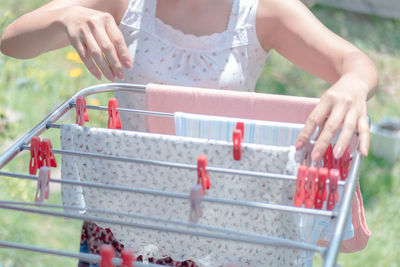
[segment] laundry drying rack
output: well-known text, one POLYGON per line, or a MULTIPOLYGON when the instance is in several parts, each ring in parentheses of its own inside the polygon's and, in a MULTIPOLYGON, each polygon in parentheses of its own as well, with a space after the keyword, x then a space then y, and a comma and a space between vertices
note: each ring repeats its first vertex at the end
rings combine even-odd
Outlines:
MULTIPOLYGON (((334 232, 327 247, 321 247, 317 245, 259 235, 236 232, 225 229, 206 226, 197 223, 180 221, 174 223, 188 228, 172 227, 168 228, 138 223, 127 223, 112 219, 93 217, 83 214, 77 214, 51 211, 45 208, 63 207, 56 205, 37 203, 25 203, 0 200, 0 209, 15 210, 49 216, 63 217, 81 220, 101 221, 106 223, 123 225, 129 227, 136 227, 153 230, 173 232, 179 234, 188 234, 203 237, 262 245, 305 250, 320 253, 323 259, 324 266, 335 266, 343 237, 346 223, 350 215, 353 196, 356 189, 361 161, 361 157, 356 144, 354 149, 351 153, 351 165, 349 169, 347 178, 337 184, 344 187, 342 196, 337 203, 338 208, 334 210, 326 210, 307 208, 291 205, 280 205, 269 203, 253 203, 242 201, 231 201, 230 204, 248 207, 259 206, 280 212, 304 214, 329 218, 334 222, 334 232)), ((17 141, 0 156, 0 176, 38 181, 40 175, 13 173, 1 170, 19 154, 31 150, 33 145, 32 140, 50 128, 60 128, 57 122, 65 114, 77 106, 77 99, 95 94, 120 91, 142 93, 146 91, 146 86, 131 84, 114 83, 97 85, 81 90, 56 109, 41 122, 17 141)), ((95 263, 101 262, 105 256, 81 253, 75 253, 33 246, 0 240, 0 247, 4 247, 79 259, 95 263)), ((122 158, 93 154, 71 153, 49 146, 49 153, 93 157, 99 159, 127 162, 137 162, 147 164, 164 165, 192 169, 196 169, 195 165, 191 166, 168 162, 161 162, 143 159, 122 158)), ((246 175, 271 179, 278 179, 295 182, 299 179, 293 175, 281 175, 251 171, 228 169, 209 166, 204 168, 210 172, 221 172, 246 175)), ((49 178, 49 183, 65 183, 70 185, 89 186, 111 190, 121 190, 127 192, 146 193, 144 189, 136 188, 136 189, 105 185, 49 178)), ((168 113, 117 108, 117 111, 133 112, 150 116, 159 116, 174 117, 168 113)), ((168 197, 189 198, 189 195, 176 195, 165 192, 151 192, 151 194, 160 194, 168 197)), ((86 109, 108 110, 108 107, 84 105, 86 109)), ((108 257, 118 267, 125 259, 108 257)), ((228 201, 203 196, 203 201, 211 202, 216 201, 228 201)), ((136 261, 134 266, 161 266, 154 264, 146 264, 136 261)))

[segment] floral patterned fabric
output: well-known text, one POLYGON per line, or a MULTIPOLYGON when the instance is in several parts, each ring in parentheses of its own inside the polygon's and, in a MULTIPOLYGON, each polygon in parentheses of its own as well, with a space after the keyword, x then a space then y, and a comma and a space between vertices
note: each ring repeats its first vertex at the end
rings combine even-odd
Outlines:
MULTIPOLYGON (((124 248, 124 245, 118 242, 109 228, 104 229, 100 227, 94 223, 85 221, 83 224, 82 229, 80 245, 80 252, 87 253, 96 254, 100 254, 100 247, 104 244, 113 246, 116 256, 119 257, 121 253, 124 248)), ((179 261, 175 261, 170 257, 166 257, 161 259, 149 258, 148 257, 147 262, 152 263, 169 266, 184 267, 194 267, 198 266, 191 260, 179 261)), ((97 267, 100 265, 81 261, 79 260, 78 267, 97 267)), ((136 262, 137 261, 143 262, 143 256, 141 255, 136 258, 136 262)))
MULTIPOLYGON (((294 174, 296 170, 295 151, 293 147, 278 147, 248 144, 242 144, 242 157, 240 161, 233 160, 231 142, 115 130, 80 127, 76 125, 63 125, 61 129, 62 149, 124 157, 156 160, 196 165, 198 154, 204 154, 208 156, 209 165, 225 168, 259 171, 282 174, 294 174)), ((102 223, 97 223, 100 227, 111 229, 116 239, 121 243, 134 250, 136 255, 143 255, 147 261, 151 258, 160 259, 166 256, 178 261, 190 259, 200 266, 224 266, 228 263, 234 263, 240 266, 304 266, 305 252, 291 249, 272 247, 192 236, 102 223)), ((169 192, 188 194, 192 185, 197 182, 197 171, 193 170, 137 163, 103 160, 87 157, 64 156, 62 160, 62 178, 135 188, 151 189, 169 192)), ((82 196, 77 195, 76 187, 64 185, 62 189, 63 201, 67 206, 78 204, 84 212, 85 207, 116 211, 182 221, 189 221, 189 200, 124 192, 87 187, 80 189, 82 196), (81 197, 84 203, 75 203, 81 197)), ((207 202, 203 204, 203 216, 198 223, 232 230, 301 241, 303 237, 298 214, 288 213, 259 208, 253 208, 207 202)), ((211 173, 211 189, 207 191, 207 196, 231 200, 239 200, 292 205, 295 183, 286 181, 217 173, 211 173)), ((130 223, 152 224, 175 229, 176 225, 139 219, 128 218, 102 213, 95 213, 87 211, 87 215, 120 220, 130 223)))

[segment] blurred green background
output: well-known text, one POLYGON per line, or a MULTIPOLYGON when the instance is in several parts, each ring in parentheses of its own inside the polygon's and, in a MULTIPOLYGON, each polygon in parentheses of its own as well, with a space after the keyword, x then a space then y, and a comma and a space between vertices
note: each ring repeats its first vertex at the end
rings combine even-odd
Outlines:
MULTIPOLYGON (((96 79, 91 77, 76 57, 70 47, 55 52, 51 52, 34 59, 22 61, 0 55, 0 153, 4 152, 15 140, 42 120, 45 116, 79 89, 99 83, 96 79)), ((400 37, 399 33, 400 22, 395 20, 357 14, 316 5, 311 10, 330 29, 359 47, 369 55, 378 67, 380 74, 380 84, 375 97, 368 102, 369 113, 373 123, 388 117, 400 118, 400 37)), ((344 266, 400 266, 400 229, 398 208, 400 207, 400 160, 392 164, 375 157, 371 154, 363 160, 360 181, 365 204, 367 221, 372 234, 367 248, 360 252, 352 254, 341 254, 337 262, 344 266)), ((0 210, 0 240, 19 242, 76 252, 79 245, 80 221, 59 219, 4 210, 0 210)), ((261 92, 317 97, 328 87, 326 83, 302 71, 275 53, 270 59, 257 85, 257 90, 261 92)), ((0 248, 0 267, 42 266, 75 266, 76 260, 2 248, 0 248)), ((17 17, 47 2, 42 0, 0 0, 0 32, 17 17)), ((32 201, 36 189, 32 182, 0 177, 0 199, 32 201)), ((27 153, 23 153, 3 170, 9 171, 27 173, 28 162, 27 153)), ((100 95, 86 99, 91 104, 106 105, 109 95, 100 95)), ((49 203, 60 203, 60 188, 54 185, 49 203)), ((90 116, 101 125, 106 126, 105 113, 93 112, 90 116)), ((53 139, 53 147, 59 147, 56 130, 48 130, 45 135, 53 139)), ((321 261, 317 259, 315 265, 319 266, 321 261)))

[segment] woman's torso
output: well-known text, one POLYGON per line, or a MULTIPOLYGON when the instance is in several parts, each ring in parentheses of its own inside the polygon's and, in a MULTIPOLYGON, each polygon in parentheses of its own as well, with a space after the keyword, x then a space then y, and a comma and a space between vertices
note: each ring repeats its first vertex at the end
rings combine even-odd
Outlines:
MULTIPOLYGON (((241 91, 253 91, 268 55, 259 43, 255 27, 255 23, 258 0, 233 0, 232 6, 227 25, 224 31, 207 35, 197 36, 185 33, 166 24, 156 16, 157 0, 131 0, 119 27, 124 36, 133 61, 133 68, 126 71, 123 82, 141 84, 155 83, 241 91)), ((115 93, 121 107, 145 109, 145 94, 115 93)), ((145 130, 144 117, 121 113, 124 129, 145 130)))

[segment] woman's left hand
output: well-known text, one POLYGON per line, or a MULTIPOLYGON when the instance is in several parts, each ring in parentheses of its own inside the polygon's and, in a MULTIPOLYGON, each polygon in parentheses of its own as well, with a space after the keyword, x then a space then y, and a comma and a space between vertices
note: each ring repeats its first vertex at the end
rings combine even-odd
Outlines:
POLYGON ((368 85, 360 79, 349 74, 343 76, 321 96, 320 102, 314 109, 309 116, 302 131, 297 139, 296 148, 300 149, 306 145, 317 127, 320 128, 318 137, 314 146, 311 156, 313 162, 319 161, 339 128, 342 127, 341 132, 335 145, 333 150, 333 154, 336 159, 341 157, 349 144, 353 134, 357 131, 359 135, 360 145, 360 151, 362 155, 367 156, 369 147, 369 126, 367 116, 367 105, 368 85))

